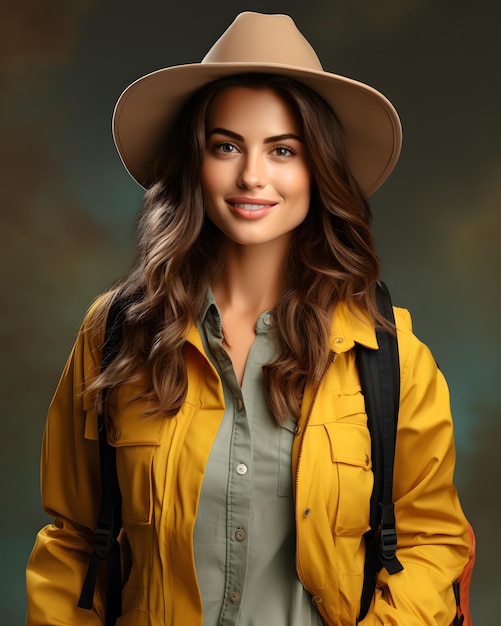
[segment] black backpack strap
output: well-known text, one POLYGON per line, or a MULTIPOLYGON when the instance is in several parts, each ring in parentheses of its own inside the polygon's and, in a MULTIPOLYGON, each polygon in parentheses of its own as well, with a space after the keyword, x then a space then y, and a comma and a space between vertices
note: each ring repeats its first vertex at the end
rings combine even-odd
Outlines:
MULTIPOLYGON (((366 552, 360 613, 358 621, 362 620, 368 612, 375 590, 377 573, 384 566, 391 575, 404 569, 396 556, 397 541, 393 500, 392 501, 394 456, 400 392, 400 371, 397 339, 395 335, 381 328, 377 328, 376 333, 379 349, 372 350, 358 344, 356 346, 356 358, 368 419, 368 427, 371 433, 372 465, 374 476, 374 486, 370 504, 370 530, 365 534, 366 552)), ((389 321, 394 324, 394 314, 388 289, 384 283, 377 282, 376 299, 379 312, 389 321)))
POLYGON ((456 614, 452 623, 451 626, 462 626, 465 618, 464 614, 460 610, 461 605, 460 590, 460 581, 456 580, 453 584, 453 588, 456 604, 456 614))
MULTIPOLYGON (((106 626, 113 626, 121 613, 121 571, 120 548, 117 538, 122 525, 121 512, 122 502, 116 467, 116 449, 107 442, 104 408, 98 417, 100 468, 102 495, 93 543, 93 550, 78 605, 81 608, 92 610, 94 594, 99 566, 103 560, 107 560, 106 626)), ((102 355, 101 371, 104 371, 117 355, 120 349, 122 337, 123 310, 119 300, 115 298, 108 313, 102 355)), ((106 390, 104 390, 102 404, 105 408, 106 390)))

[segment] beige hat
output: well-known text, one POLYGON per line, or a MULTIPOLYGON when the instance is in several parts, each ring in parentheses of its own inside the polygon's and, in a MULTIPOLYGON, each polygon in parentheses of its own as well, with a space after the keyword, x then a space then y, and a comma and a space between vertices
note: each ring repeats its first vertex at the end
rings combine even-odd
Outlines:
POLYGON ((240 14, 216 42, 200 63, 169 67, 146 75, 132 83, 120 96, 113 115, 113 134, 116 146, 126 169, 138 183, 147 189, 153 182, 154 165, 162 148, 162 139, 187 99, 203 85, 223 77, 246 72, 272 73, 290 77, 307 85, 323 97, 331 106, 341 123, 344 132, 349 164, 352 172, 367 196, 379 188, 392 171, 400 152, 402 137, 400 120, 394 107, 383 95, 371 87, 351 79, 324 71, 316 54, 290 17, 285 15, 267 15, 250 12, 240 14))

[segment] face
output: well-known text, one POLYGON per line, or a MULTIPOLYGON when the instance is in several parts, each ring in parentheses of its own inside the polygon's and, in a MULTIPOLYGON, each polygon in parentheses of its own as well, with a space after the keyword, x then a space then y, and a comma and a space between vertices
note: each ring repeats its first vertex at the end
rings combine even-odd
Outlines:
POLYGON ((232 243, 242 246, 261 246, 288 243, 293 230, 305 219, 309 209, 311 178, 299 125, 289 106, 274 92, 268 89, 253 89, 245 87, 230 87, 217 94, 208 111, 206 131, 206 147, 201 170, 202 185, 207 215, 232 243))

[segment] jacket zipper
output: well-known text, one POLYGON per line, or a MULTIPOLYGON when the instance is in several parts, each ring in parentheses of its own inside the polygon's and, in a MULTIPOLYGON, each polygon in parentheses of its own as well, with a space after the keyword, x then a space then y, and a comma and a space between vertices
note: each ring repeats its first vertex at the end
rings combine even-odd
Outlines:
POLYGON ((299 540, 298 523, 299 519, 298 502, 298 481, 304 438, 311 416, 313 408, 319 392, 320 388, 326 377, 328 372, 338 357, 338 353, 331 352, 330 359, 324 370, 315 390, 303 428, 303 435, 301 440, 296 471, 295 490, 295 501, 296 535, 296 568, 300 581, 307 590, 308 588, 305 583, 299 560, 299 540))

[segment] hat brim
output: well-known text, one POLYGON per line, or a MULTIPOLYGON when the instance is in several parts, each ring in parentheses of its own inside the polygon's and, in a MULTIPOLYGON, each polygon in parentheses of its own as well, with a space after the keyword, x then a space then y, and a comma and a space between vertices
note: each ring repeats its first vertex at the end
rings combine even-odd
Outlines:
POLYGON ((154 165, 160 154, 166 131, 174 121, 186 100, 202 86, 218 79, 236 74, 254 72, 276 74, 293 78, 307 85, 324 98, 335 112, 342 126, 346 145, 348 162, 354 176, 364 193, 369 196, 380 187, 392 171, 400 154, 402 135, 400 120, 394 107, 380 92, 365 84, 346 77, 322 71, 304 70, 282 64, 238 63, 198 63, 171 67, 159 70, 142 77, 130 85, 121 95, 116 105, 113 116, 113 135, 116 146, 125 167, 132 177, 146 189, 154 183, 154 165))

